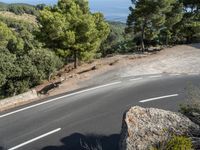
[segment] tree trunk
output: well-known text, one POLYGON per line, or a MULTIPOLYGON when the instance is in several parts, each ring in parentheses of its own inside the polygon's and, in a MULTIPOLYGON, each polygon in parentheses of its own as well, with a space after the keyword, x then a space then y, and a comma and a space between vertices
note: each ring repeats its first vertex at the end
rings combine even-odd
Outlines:
POLYGON ((169 39, 167 34, 166 39, 166 45, 167 47, 169 43, 169 39))
POLYGON ((78 62, 77 54, 77 50, 74 50, 74 67, 76 70, 78 62))
POLYGON ((144 53, 145 48, 144 41, 144 35, 145 27, 145 23, 142 28, 141 42, 142 53, 143 51, 144 53))

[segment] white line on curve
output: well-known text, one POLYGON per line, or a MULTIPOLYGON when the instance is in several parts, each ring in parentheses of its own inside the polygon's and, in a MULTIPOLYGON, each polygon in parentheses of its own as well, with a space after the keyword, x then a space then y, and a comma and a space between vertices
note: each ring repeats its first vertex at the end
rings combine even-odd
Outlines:
POLYGON ((173 97, 176 97, 180 95, 178 94, 173 94, 171 95, 161 96, 159 97, 151 98, 139 101, 141 103, 150 102, 148 101, 153 101, 157 100, 162 99, 173 97))
POLYGON ((144 79, 142 78, 133 78, 135 79, 130 79, 130 81, 136 81, 144 79))
POLYGON ((171 74, 171 76, 180 76, 182 74, 171 74))
POLYGON ((80 94, 94 90, 99 89, 101 88, 110 86, 122 83, 120 80, 119 82, 115 82, 99 86, 91 88, 76 92, 66 95, 62 96, 46 101, 33 105, 17 110, 12 112, 1 115, 0 114, 0 118, 1 118, 12 115, 13 114, 26 110, 32 108, 45 104, 55 101, 59 99, 60 99, 76 95, 80 94))
POLYGON ((161 75, 157 75, 153 76, 149 76, 149 78, 159 78, 163 76, 161 75))
POLYGON ((57 128, 59 129, 56 129, 47 133, 44 134, 32 139, 18 145, 7 150, 15 150, 26 145, 38 140, 52 134, 57 132, 61 130, 61 128, 57 128))
POLYGON ((189 75, 200 75, 200 73, 189 73, 189 75))
POLYGON ((129 77, 133 77, 135 75, 121 75, 122 78, 129 77))

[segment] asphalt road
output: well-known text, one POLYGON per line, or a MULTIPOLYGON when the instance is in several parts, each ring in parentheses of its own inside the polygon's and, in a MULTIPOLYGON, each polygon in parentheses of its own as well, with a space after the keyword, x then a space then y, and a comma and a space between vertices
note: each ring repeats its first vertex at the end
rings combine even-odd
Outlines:
POLYGON ((103 150, 117 150, 122 118, 124 111, 133 106, 137 105, 147 107, 154 107, 174 111, 178 111, 180 104, 185 103, 186 99, 187 88, 192 85, 199 86, 200 81, 200 77, 196 75, 191 76, 174 74, 175 75, 152 75, 140 77, 127 77, 111 83, 106 83, 100 86, 79 90, 71 93, 67 93, 41 101, 40 102, 31 104, 5 112, 0 113, 0 149, 16 150, 86 150, 86 145, 94 145, 97 143, 101 143, 103 150))

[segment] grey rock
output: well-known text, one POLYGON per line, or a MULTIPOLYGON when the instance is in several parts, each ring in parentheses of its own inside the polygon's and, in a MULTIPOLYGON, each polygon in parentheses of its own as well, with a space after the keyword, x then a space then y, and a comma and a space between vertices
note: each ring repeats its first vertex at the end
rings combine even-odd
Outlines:
POLYGON ((171 135, 169 134, 173 132, 173 135, 186 135, 191 136, 192 131, 199 132, 200 132, 200 127, 194 123, 189 119, 181 114, 154 108, 143 108, 138 106, 134 106, 136 107, 133 107, 124 114, 122 125, 120 141, 120 150, 146 150, 150 149, 150 147, 159 143, 160 142, 168 140, 171 135))

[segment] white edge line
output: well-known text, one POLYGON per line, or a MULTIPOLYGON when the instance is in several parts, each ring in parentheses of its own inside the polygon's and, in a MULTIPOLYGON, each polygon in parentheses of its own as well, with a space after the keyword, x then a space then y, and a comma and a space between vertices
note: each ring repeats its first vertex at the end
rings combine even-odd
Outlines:
POLYGON ((85 92, 87 92, 98 89, 105 87, 106 87, 122 83, 120 80, 119 82, 115 82, 99 86, 91 88, 76 92, 66 95, 59 97, 46 101, 33 105, 17 110, 12 112, 1 115, 0 118, 2 118, 16 113, 32 108, 45 104, 55 101, 59 99, 60 99, 76 95, 81 94, 85 92))
POLYGON ((187 75, 200 75, 199 73, 190 73, 187 75))
POLYGON ((149 78, 159 78, 163 76, 161 75, 157 75, 153 76, 149 76, 149 78))
POLYGON ((180 76, 182 74, 171 74, 171 76, 180 76))
POLYGON ((55 133, 61 130, 61 128, 57 128, 59 129, 56 129, 47 133, 44 134, 32 139, 25 142, 16 146, 9 149, 7 150, 15 150, 26 145, 38 140, 47 136, 55 133))
POLYGON ((124 78, 129 77, 133 77, 135 75, 123 75, 120 77, 124 78))
POLYGON ((139 101, 141 103, 150 102, 148 101, 153 101, 166 98, 175 97, 179 96, 179 94, 173 94, 171 95, 161 96, 159 97, 151 98, 139 101))
POLYGON ((130 81, 136 81, 144 79, 142 78, 133 78, 135 79, 130 79, 130 81))

